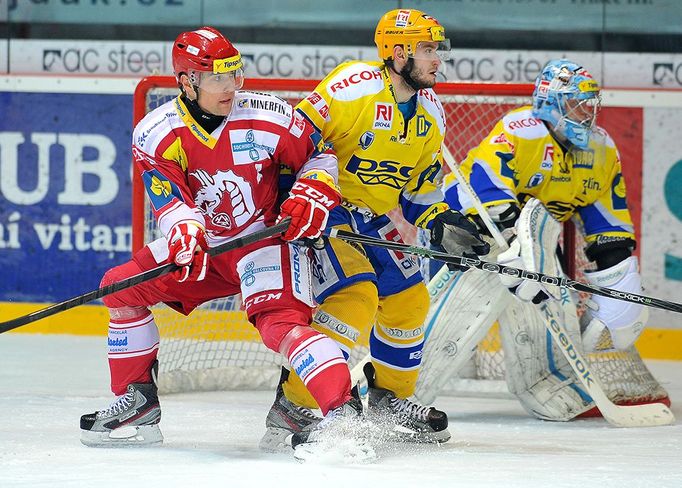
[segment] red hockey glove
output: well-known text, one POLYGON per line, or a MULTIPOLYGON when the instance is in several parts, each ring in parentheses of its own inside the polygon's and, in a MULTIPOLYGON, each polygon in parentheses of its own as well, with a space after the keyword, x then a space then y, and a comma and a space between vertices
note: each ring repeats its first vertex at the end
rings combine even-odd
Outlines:
POLYGON ((208 247, 206 240, 204 229, 194 223, 188 222, 181 222, 174 225, 171 229, 169 236, 169 260, 182 267, 171 274, 177 282, 194 281, 200 281, 205 278, 208 267, 208 255, 205 251, 208 247))
POLYGON ((282 239, 289 241, 304 238, 316 238, 320 236, 326 225, 330 211, 341 202, 341 196, 337 191, 327 184, 317 180, 304 178, 296 181, 289 193, 289 198, 282 203, 278 221, 287 216, 291 216, 291 224, 282 239))

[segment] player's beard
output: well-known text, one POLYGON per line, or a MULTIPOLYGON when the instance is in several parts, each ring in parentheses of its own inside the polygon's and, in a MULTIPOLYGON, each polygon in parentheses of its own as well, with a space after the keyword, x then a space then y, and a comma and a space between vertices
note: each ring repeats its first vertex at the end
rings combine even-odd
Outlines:
POLYGON ((408 58, 408 60, 401 70, 400 74, 408 85, 414 90, 417 91, 424 88, 432 88, 435 84, 435 80, 433 81, 425 76, 424 72, 420 69, 416 69, 414 65, 414 58, 408 58))

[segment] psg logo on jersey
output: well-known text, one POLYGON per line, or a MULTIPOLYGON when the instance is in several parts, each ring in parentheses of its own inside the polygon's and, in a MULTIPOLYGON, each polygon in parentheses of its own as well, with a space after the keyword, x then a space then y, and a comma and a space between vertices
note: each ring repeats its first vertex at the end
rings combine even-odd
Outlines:
POLYGON ((359 146, 364 150, 368 149, 368 148, 373 142, 375 138, 375 137, 374 133, 370 131, 365 131, 367 132, 363 133, 359 140, 359 146))

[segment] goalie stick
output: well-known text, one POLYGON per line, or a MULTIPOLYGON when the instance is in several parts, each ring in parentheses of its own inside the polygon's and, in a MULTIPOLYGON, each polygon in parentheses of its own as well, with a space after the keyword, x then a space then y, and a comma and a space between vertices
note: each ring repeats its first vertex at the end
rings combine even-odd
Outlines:
MULTIPOLYGON (((24 316, 0 323, 0 334, 22 326, 56 314, 103 297, 175 271, 180 268, 174 263, 167 263, 120 281, 50 306, 24 316)), ((287 218, 272 226, 226 242, 208 250, 207 254, 212 257, 285 232, 289 225, 291 218, 287 218)))
POLYGON ((675 312, 682 313, 682 304, 652 297, 617 290, 592 284, 588 284, 565 277, 553 276, 538 272, 532 272, 483 260, 453 255, 421 247, 403 243, 384 240, 339 229, 331 229, 328 236, 356 243, 381 247, 392 250, 471 268, 476 268, 487 272, 516 277, 527 280, 549 285, 557 286, 577 291, 595 294, 619 300, 675 312))
MULTIPOLYGON (((561 323, 555 319, 547 307, 540 306, 548 321, 548 330, 582 383, 607 421, 614 426, 627 427, 668 425, 674 422, 674 417, 669 408, 660 403, 630 406, 622 406, 614 404, 605 393, 598 380, 591 370, 589 364, 578 351, 561 323)), ((360 244, 376 246, 468 267, 499 274, 509 274, 530 280, 587 292, 600 294, 626 301, 630 301, 677 312, 682 312, 682 304, 631 294, 626 297, 610 294, 619 291, 595 285, 589 285, 565 278, 550 276, 540 273, 532 273, 519 269, 480 260, 451 255, 417 246, 374 238, 338 229, 331 229, 329 236, 360 244)))

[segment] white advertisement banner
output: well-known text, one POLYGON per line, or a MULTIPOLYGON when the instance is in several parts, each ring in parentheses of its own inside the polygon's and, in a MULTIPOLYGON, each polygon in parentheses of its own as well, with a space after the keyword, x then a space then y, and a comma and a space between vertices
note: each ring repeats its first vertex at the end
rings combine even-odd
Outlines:
MULTIPOLYGON (((682 107, 674 108, 646 108, 644 114, 644 159, 643 164, 641 250, 644 294, 677 302, 682 301, 682 216, 682 144, 682 107)), ((682 328, 682 315, 674 313, 651 309, 650 323, 662 328, 682 328)))
POLYGON ((8 42, 5 40, 0 40, 0 73, 8 73, 9 69, 8 56, 8 42))
MULTIPOLYGON (((567 57, 583 65, 606 87, 641 88, 682 88, 682 54, 654 53, 608 53, 588 52, 467 50, 453 49, 450 60, 443 64, 443 80, 456 81, 533 82, 543 65, 550 59, 567 57)), ((59 74, 143 76, 155 73, 168 74, 172 73, 171 42, 146 42, 43 40, 17 40, 9 42, 9 72, 15 74, 59 74)), ((267 77, 320 79, 341 62, 353 59, 377 60, 376 48, 372 46, 357 46, 353 47, 246 44, 236 44, 244 56, 246 77, 267 77)), ((0 60, 7 62, 7 48, 5 44, 0 60)))

